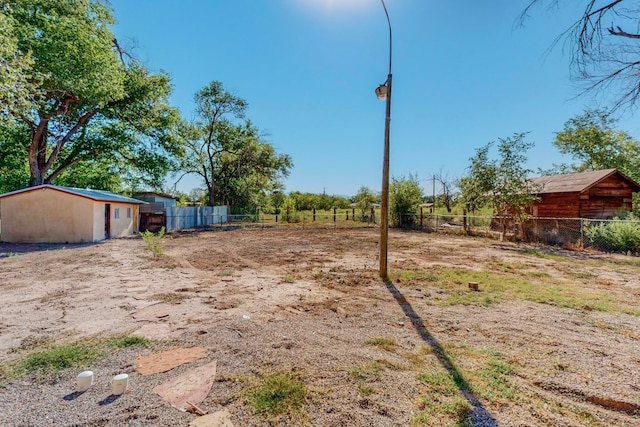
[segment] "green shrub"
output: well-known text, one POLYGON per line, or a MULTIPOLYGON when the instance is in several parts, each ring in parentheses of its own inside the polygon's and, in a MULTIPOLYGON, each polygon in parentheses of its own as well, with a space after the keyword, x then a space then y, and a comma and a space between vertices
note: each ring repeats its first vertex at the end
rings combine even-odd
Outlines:
POLYGON ((584 228, 584 233, 587 238, 590 245, 601 249, 624 252, 640 252, 640 222, 638 217, 630 213, 624 221, 620 221, 618 217, 614 218, 618 221, 606 222, 602 222, 595 224, 586 224, 584 228))
POLYGON ((295 223, 300 221, 297 208, 295 199, 291 197, 284 198, 281 214, 282 222, 295 223))
POLYGON ((392 178, 389 190, 389 213, 391 226, 396 227, 405 227, 413 225, 416 221, 416 215, 418 211, 418 206, 422 201, 423 193, 418 181, 417 176, 409 175, 408 179, 404 177, 398 178, 392 178))

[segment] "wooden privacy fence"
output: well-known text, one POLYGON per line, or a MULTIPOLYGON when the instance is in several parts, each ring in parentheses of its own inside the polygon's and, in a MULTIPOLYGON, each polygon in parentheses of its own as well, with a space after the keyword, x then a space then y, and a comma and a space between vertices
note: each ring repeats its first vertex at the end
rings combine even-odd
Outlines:
POLYGON ((206 227, 212 225, 226 223, 228 220, 227 206, 207 206, 203 207, 166 207, 166 231, 174 231, 191 228, 206 227))

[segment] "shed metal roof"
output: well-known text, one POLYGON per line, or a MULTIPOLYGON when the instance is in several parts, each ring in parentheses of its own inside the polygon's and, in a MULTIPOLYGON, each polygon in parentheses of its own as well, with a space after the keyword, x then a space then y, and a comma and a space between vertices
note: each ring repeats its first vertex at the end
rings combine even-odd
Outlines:
POLYGON ((70 187, 56 186, 49 184, 45 184, 43 185, 35 186, 22 189, 0 195, 0 198, 3 198, 23 193, 39 190, 51 189, 86 198, 97 201, 101 201, 119 203, 142 204, 147 204, 144 201, 124 196, 111 192, 103 190, 83 189, 70 187))
POLYGON ((176 197, 170 195, 165 193, 153 192, 137 192, 133 195, 137 197, 151 196, 155 196, 168 199, 177 200, 176 197))
POLYGON ((555 175, 550 175, 534 178, 530 180, 533 185, 537 187, 535 191, 537 194, 556 193, 581 192, 585 191, 599 182, 617 173, 631 184, 636 187, 636 191, 640 191, 640 185, 620 172, 616 169, 607 169, 595 171, 578 173, 555 175))

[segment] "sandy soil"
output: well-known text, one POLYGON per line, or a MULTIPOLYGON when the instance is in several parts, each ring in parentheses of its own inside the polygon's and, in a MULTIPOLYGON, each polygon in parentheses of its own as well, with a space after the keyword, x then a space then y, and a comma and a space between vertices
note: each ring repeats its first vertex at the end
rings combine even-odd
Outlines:
MULTIPOLYGON (((92 245, 68 246, 0 244, 0 361, 10 361, 49 339, 64 341, 95 334, 129 333, 188 347, 198 345, 208 349, 207 361, 217 360, 219 378, 202 408, 212 411, 228 408, 235 426, 266 425, 264 419, 251 413, 243 397, 243 379, 277 371, 298 371, 311 390, 307 424, 329 426, 405 426, 421 408, 421 388, 412 369, 387 369, 372 395, 363 396, 349 371, 381 358, 400 367, 426 346, 439 356, 444 348, 495 349, 518 368, 508 381, 522 393, 522 401, 491 401, 462 388, 460 392, 474 408, 473 425, 523 426, 640 425, 640 322, 637 315, 599 312, 588 307, 573 309, 515 299, 489 306, 437 304, 439 291, 428 284, 396 279, 385 284, 377 278, 377 233, 376 229, 344 230, 243 229, 170 235, 163 242, 164 255, 154 259, 140 239, 120 239, 92 245), (364 343, 374 337, 393 337, 398 347, 393 353, 364 343)), ((629 306, 640 307, 640 277, 632 263, 596 263, 592 260, 618 260, 631 257, 554 250, 558 259, 528 256, 530 246, 465 237, 392 231, 390 237, 390 272, 423 271, 435 265, 480 270, 512 265, 624 296, 629 306)), ((132 389, 119 400, 103 404, 107 385, 96 386, 92 393, 70 402, 62 399, 74 388, 73 373, 56 376, 44 384, 25 379, 0 390, 0 406, 13 409, 0 414, 0 425, 186 425, 196 415, 178 413, 150 390, 170 376, 137 377, 133 363, 137 354, 127 349, 91 368, 106 378, 125 369, 132 374, 132 389)), ((440 355, 439 361, 449 373, 456 367, 440 355)), ((300 423, 283 419, 282 426, 300 423)), ((464 282, 458 292, 470 292, 464 282)))

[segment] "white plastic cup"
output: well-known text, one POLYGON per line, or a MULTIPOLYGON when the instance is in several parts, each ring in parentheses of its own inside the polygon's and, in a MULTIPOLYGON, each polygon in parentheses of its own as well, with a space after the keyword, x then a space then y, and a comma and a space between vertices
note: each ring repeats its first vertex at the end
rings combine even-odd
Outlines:
POLYGON ((93 371, 85 371, 80 373, 77 377, 76 392, 83 392, 87 390, 92 385, 94 381, 94 375, 93 371))
POLYGON ((128 374, 119 374, 114 376, 112 380, 112 395, 119 395, 124 394, 126 390, 128 385, 128 381, 129 377, 128 374))

